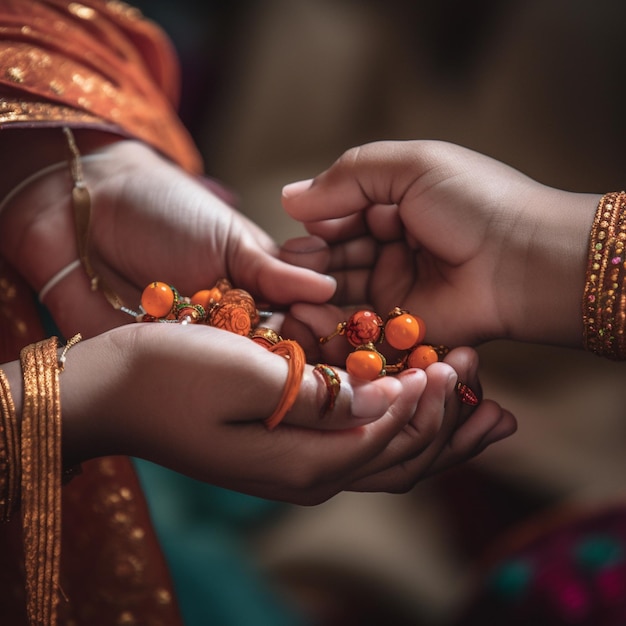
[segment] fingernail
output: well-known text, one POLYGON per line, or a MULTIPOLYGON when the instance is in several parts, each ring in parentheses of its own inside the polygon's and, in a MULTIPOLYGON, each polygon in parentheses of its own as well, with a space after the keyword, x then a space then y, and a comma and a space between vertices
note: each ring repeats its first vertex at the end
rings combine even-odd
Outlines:
POLYGON ((352 413, 355 417, 363 419, 370 419, 380 417, 386 412, 402 391, 402 384, 397 380, 391 377, 385 377, 371 383, 360 384, 353 386, 352 413))
POLYGON ((335 277, 331 275, 325 274, 321 274, 322 277, 333 286, 336 291, 337 284, 337 281, 335 277))
POLYGON ((282 196, 285 198, 292 198, 300 194, 309 188, 310 188, 313 179, 304 180, 295 182, 285 185, 282 189, 282 196))
POLYGON ((449 376, 446 383, 446 397, 453 393, 456 389, 458 379, 458 375, 453 371, 449 376))
POLYGON ((328 251, 328 245, 321 237, 315 236, 304 236, 300 237, 296 237, 288 240, 281 246, 283 250, 290 253, 303 254, 308 254, 316 252, 324 252, 328 251))

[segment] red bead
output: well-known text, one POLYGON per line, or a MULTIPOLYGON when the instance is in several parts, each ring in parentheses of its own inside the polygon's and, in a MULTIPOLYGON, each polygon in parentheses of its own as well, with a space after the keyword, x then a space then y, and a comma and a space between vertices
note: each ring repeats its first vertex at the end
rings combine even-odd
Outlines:
POLYGON ((353 376, 365 380, 374 380, 384 374, 385 362, 384 358, 378 351, 371 349, 357 349, 349 355, 346 360, 346 371, 353 376))
POLYGON ((192 323, 196 323, 200 321, 204 318, 205 314, 205 309, 200 305, 186 304, 179 307, 176 312, 177 319, 182 322, 183 321, 187 321, 192 323))
POLYGON ((430 365, 438 361, 439 359, 437 351, 431 345, 422 344, 412 350, 407 359, 407 367, 414 368, 425 369, 430 365))
POLYGON ((147 314, 157 318, 163 318, 168 316, 171 312, 176 300, 176 296, 174 290, 167 284, 162 282, 154 281, 147 286, 144 290, 141 297, 141 305, 143 309, 147 314))
POLYGON ((355 313, 348 319, 344 331, 347 340, 352 346, 357 347, 369 343, 375 344, 379 341, 382 333, 383 323, 382 319, 374 312, 367 310, 363 310, 355 313))
POLYGON ((416 317, 405 312, 398 314, 389 318, 385 325, 385 337, 390 346, 399 350, 408 350, 417 344, 424 333, 423 321, 421 324, 416 317))
POLYGON ((477 396, 475 392, 466 384, 459 381, 456 386, 456 390, 459 397, 462 403, 472 406, 478 405, 479 401, 477 396))

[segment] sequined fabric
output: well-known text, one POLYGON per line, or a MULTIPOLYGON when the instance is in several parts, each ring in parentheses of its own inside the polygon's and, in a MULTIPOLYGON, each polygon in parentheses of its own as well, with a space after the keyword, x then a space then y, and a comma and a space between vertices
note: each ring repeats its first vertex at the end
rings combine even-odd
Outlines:
POLYGON ((138 10, 118 1, 85 0, 81 3, 64 0, 4 0, 0 5, 0 128, 16 127, 67 125, 103 128, 145 141, 189 170, 198 173, 201 168, 200 158, 190 138, 176 115, 179 82, 178 69, 171 45, 157 26, 143 18, 138 10))

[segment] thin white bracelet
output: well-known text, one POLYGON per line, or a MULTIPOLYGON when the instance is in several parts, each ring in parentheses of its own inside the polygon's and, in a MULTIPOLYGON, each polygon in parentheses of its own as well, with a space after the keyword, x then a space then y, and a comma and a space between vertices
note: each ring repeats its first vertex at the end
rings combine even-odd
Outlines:
MULTIPOLYGON (((33 173, 23 180, 17 185, 4 197, 0 203, 0 216, 9 203, 22 191, 33 182, 53 172, 61 169, 68 168, 68 160, 55 163, 45 167, 33 173)), ((111 157, 103 153, 93 153, 81 157, 81 161, 86 161, 103 160, 111 157)))
POLYGON ((38 295, 38 300, 42 303, 48 292, 74 270, 82 266, 80 259, 76 259, 56 273, 44 286, 40 291, 38 295))

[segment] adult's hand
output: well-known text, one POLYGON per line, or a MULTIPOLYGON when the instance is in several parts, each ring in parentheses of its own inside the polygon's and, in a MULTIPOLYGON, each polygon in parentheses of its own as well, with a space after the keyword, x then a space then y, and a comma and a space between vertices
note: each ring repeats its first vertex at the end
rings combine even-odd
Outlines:
MULTIPOLYGON (((454 389, 458 374, 477 389, 475 352, 466 349, 450 353, 448 362, 372 382, 356 381, 340 370, 342 382, 335 407, 321 418, 320 413, 326 399, 326 386, 311 366, 307 366, 297 400, 283 422, 270 432, 262 422, 276 409, 288 373, 286 360, 245 338, 204 325, 140 324, 121 327, 75 345, 68 354, 60 380, 63 417, 63 454, 67 466, 101 455, 121 454, 142 457, 204 481, 258 496, 302 504, 318 503, 343 490, 405 491, 426 475, 467 459, 515 430, 515 419, 494 403, 485 402, 473 412, 459 401, 454 389)), ((2 366, 13 384, 18 412, 21 403, 19 363, 2 366)))
MULTIPOLYGON (((336 284, 331 279, 277 260, 277 246, 264 232, 226 203, 210 184, 189 175, 142 144, 134 141, 117 141, 103 146, 82 160, 84 178, 93 203, 88 252, 95 270, 129 308, 137 310, 142 289, 153 280, 165 281, 177 287, 182 294, 190 295, 199 289, 211 287, 219 277, 227 276, 237 287, 249 290, 257 299, 281 306, 300 300, 320 303, 332 295, 336 284)), ((40 291, 55 274, 78 258, 70 200, 72 184, 68 167, 53 172, 29 185, 7 205, 0 219, 0 253, 20 271, 35 290, 40 291)), ((112 309, 100 292, 92 292, 85 272, 79 266, 47 292, 44 301, 62 332, 67 336, 79 331, 85 336, 91 336, 132 319, 112 309)))

